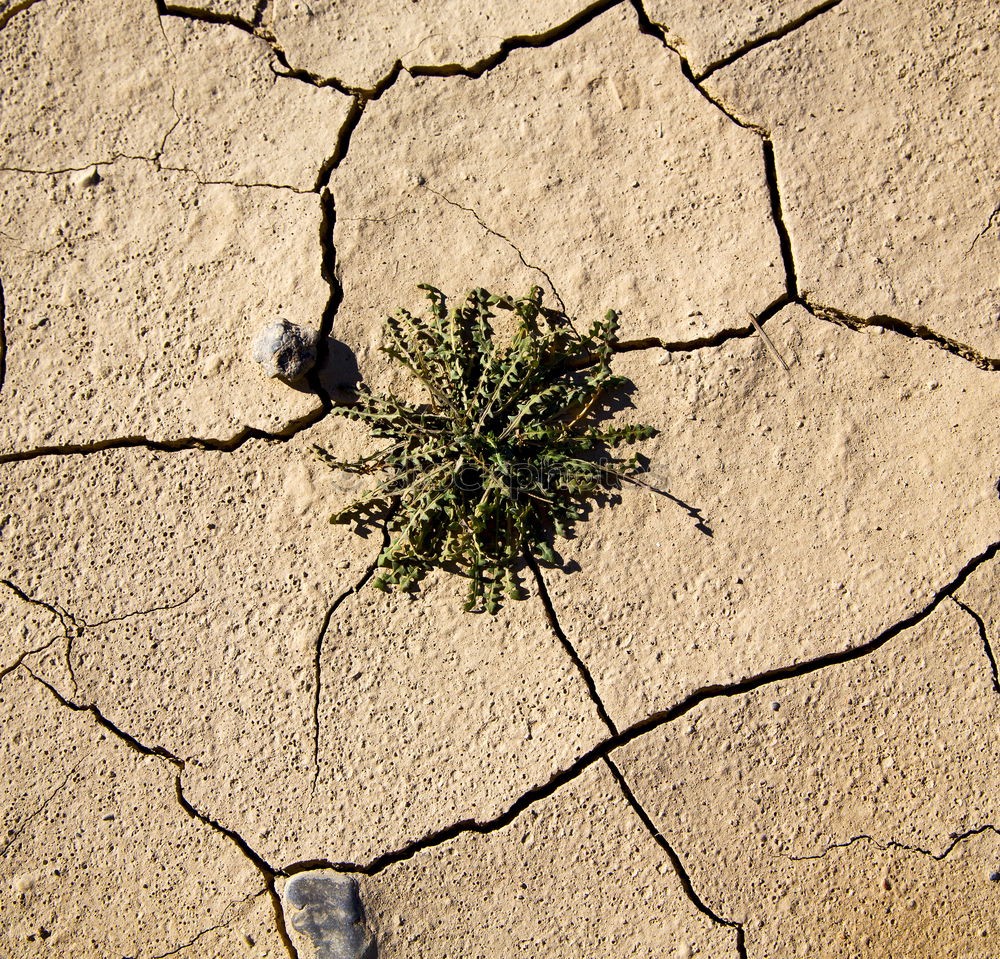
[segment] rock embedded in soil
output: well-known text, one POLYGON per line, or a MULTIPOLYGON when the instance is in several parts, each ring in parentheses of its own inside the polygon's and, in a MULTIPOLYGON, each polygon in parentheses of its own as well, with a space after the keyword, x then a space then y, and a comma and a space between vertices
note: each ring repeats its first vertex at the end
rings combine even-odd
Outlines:
POLYGON ((360 898, 357 880, 353 877, 330 870, 318 870, 294 875, 285 885, 282 897, 290 908, 288 918, 293 929, 311 943, 313 959, 369 959, 374 956, 374 941, 366 926, 363 906, 360 898))
POLYGON ((6 364, 0 432, 0 453, 67 444, 111 442, 120 437, 142 437, 156 441, 190 437, 228 439, 246 426, 276 432, 320 407, 316 396, 262 381, 246 347, 262 319, 288 314, 321 316, 330 292, 320 272, 322 256, 317 240, 322 215, 319 197, 275 190, 251 190, 224 184, 203 184, 190 174, 158 169, 142 160, 122 160, 100 168, 100 182, 84 190, 73 185, 74 173, 51 176, 0 172, 0 258, 5 306, 6 364))
POLYGON ((267 327, 258 334, 253 346, 253 357, 268 377, 282 379, 289 382, 301 379, 314 367, 316 360, 319 335, 315 330, 296 325, 286 320, 282 320, 267 327))

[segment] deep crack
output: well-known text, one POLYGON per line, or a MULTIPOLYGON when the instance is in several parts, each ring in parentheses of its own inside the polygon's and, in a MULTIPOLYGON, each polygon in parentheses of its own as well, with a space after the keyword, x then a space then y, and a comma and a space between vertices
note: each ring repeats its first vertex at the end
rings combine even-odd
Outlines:
POLYGON ((619 341, 613 344, 613 353, 623 353, 654 349, 659 349, 669 353, 687 353, 717 348, 733 340, 746 339, 757 333, 757 323, 761 326, 787 306, 797 302, 787 294, 782 294, 760 312, 756 319, 756 323, 752 320, 744 325, 732 328, 726 328, 709 335, 686 340, 668 341, 652 336, 619 341))
POLYGON ((797 301, 815 317, 857 331, 871 327, 878 328, 910 338, 918 339, 959 357, 988 372, 1000 372, 1000 359, 986 356, 971 346, 941 334, 921 324, 911 323, 883 314, 875 314, 864 318, 833 307, 814 302, 810 297, 806 296, 797 301))
POLYGON ((333 172, 340 164, 347 155, 352 135, 360 122, 364 113, 368 99, 355 95, 347 114, 338 132, 337 138, 332 153, 320 166, 312 192, 322 193, 329 185, 333 172))
MULTIPOLYGON (((832 321, 854 330, 859 330, 867 326, 876 326, 907 337, 921 339, 958 356, 987 371, 1000 371, 1000 358, 988 358, 974 348, 937 332, 922 324, 909 322, 882 314, 861 318, 840 309, 816 303, 805 293, 799 290, 790 232, 784 218, 773 144, 770 132, 761 126, 739 117, 703 86, 702 82, 708 74, 695 75, 686 57, 669 42, 662 27, 650 20, 643 7, 642 0, 630 0, 638 16, 641 31, 657 39, 678 58, 682 74, 700 95, 737 126, 755 133, 762 141, 765 177, 771 206, 771 218, 778 237, 785 277, 786 295, 782 305, 799 304, 815 317, 832 321)), ((796 25, 792 29, 837 6, 840 0, 816 8, 796 25)), ((982 235, 989 230, 995 216, 1000 216, 1000 205, 992 215, 982 235)), ((725 64, 720 64, 712 68, 711 73, 725 64)))
POLYGON ((592 674, 562 629, 547 589, 542 573, 534 556, 528 551, 525 555, 527 564, 534 577, 549 626, 566 651, 580 675, 601 720, 613 736, 618 733, 618 729, 606 708, 598 692, 592 674))
POLYGON ((52 445, 0 454, 0 464, 25 461, 52 456, 87 455, 113 450, 138 448, 152 451, 169 453, 195 450, 222 452, 234 452, 251 440, 262 440, 275 443, 285 443, 323 419, 328 411, 323 406, 293 421, 284 430, 272 432, 246 426, 229 439, 202 438, 190 436, 171 440, 154 440, 140 436, 132 436, 86 443, 52 445))
POLYGON ((476 80, 506 61, 511 52, 521 49, 536 49, 552 45, 568 37, 608 10, 625 2, 625 0, 598 0, 560 24, 540 33, 531 35, 518 35, 503 39, 498 50, 467 67, 459 64, 436 65, 415 65, 405 68, 413 77, 443 77, 464 76, 476 80))
POLYGON ((787 296, 792 301, 798 301, 799 297, 798 279, 793 257, 790 233, 784 220, 773 144, 769 136, 761 136, 765 176, 770 202, 772 221, 778 237, 784 273, 787 296))
POLYGON ((745 937, 743 923, 720 916, 707 905, 695 889, 688 873, 676 851, 656 826, 629 786, 619 768, 610 757, 604 757, 605 764, 617 782, 625 798, 652 837, 664 851, 669 859, 685 894, 697 910, 709 918, 713 923, 733 930, 735 935, 735 948, 740 959, 746 959, 745 937))
POLYGON ((957 598, 952 596, 952 600, 973 619, 976 624, 985 655, 990 665, 993 688, 1000 695, 1000 676, 996 659, 987 632, 984 620, 978 613, 957 598))
POLYGON ((309 385, 320 398, 322 405, 321 415, 317 417, 317 421, 328 414, 333 406, 333 401, 322 381, 320 373, 331 361, 328 341, 331 337, 335 318, 344 297, 344 290, 337 273, 337 258, 334 236, 336 221, 336 206, 334 196, 329 189, 324 188, 320 194, 321 214, 319 234, 321 277, 328 287, 329 294, 321 316, 318 337, 317 361, 307 378, 309 385))
POLYGON ((97 724, 117 738, 132 750, 144 756, 152 756, 165 760, 182 770, 186 762, 162 746, 147 746, 107 718, 96 704, 80 704, 72 701, 62 695, 51 683, 35 674, 28 666, 22 664, 22 668, 38 683, 47 689, 60 705, 73 711, 90 713, 97 724))
POLYGON ((753 50, 782 38, 797 30, 814 19, 838 6, 843 0, 825 0, 825 2, 780 26, 757 37, 743 44, 733 51, 720 59, 709 64, 697 77, 698 82, 704 81, 716 71, 731 64, 753 50))
POLYGON ((13 3, 3 11, 0 11, 0 30, 4 29, 11 20, 17 15, 27 10, 42 0, 20 0, 22 1, 13 3))
POLYGON ((163 0, 153 0, 159 17, 169 16, 217 25, 226 25, 234 27, 268 43, 266 34, 258 33, 258 27, 236 14, 229 13, 179 4, 168 3, 163 0))
POLYGON ((226 837, 263 876, 274 914, 276 931, 291 959, 298 959, 298 953, 289 935, 282 902, 276 887, 276 879, 287 874, 283 870, 276 870, 234 830, 224 826, 196 808, 184 795, 181 777, 178 773, 175 779, 175 791, 178 804, 190 817, 226 837))
POLYGON ((9 579, 0 579, 0 585, 5 586, 24 602, 45 609, 58 620, 63 629, 66 636, 79 632, 80 628, 79 620, 57 603, 39 599, 26 593, 18 586, 9 579))

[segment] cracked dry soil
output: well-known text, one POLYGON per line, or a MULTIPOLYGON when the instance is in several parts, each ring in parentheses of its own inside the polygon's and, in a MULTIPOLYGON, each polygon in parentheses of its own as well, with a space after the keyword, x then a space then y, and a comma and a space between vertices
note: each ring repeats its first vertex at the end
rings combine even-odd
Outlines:
POLYGON ((988 1, 798 0, 732 5, 688 0, 558 2, 215 0, 198 6, 154 0, 0 0, 0 756, 0 955, 16 957, 241 959, 357 955, 313 938, 323 915, 301 922, 292 877, 354 875, 368 930, 380 957, 994 957, 1000 955, 1000 681, 1000 379, 1000 8, 988 1), (616 367, 637 386, 623 418, 653 424, 650 488, 628 488, 561 547, 568 572, 529 568, 529 598, 490 618, 459 613, 460 585, 435 577, 417 598, 384 596, 366 587, 381 543, 325 522, 355 491, 307 456, 313 442, 351 460, 367 441, 352 424, 328 415, 357 370, 379 391, 410 388, 378 350, 383 312, 414 301, 418 281, 453 291, 539 287, 584 321, 613 306, 624 314, 616 367), (280 316, 321 332, 320 366, 298 390, 262 378, 249 356, 254 333, 280 316))

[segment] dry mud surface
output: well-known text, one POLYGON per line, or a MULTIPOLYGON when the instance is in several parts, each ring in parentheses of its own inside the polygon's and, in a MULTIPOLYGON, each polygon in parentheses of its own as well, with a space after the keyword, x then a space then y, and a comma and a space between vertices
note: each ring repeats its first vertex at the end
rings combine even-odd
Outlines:
POLYGON ((0 951, 4 956, 145 959, 612 957, 994 957, 1000 954, 1000 650, 1000 7, 990 1, 630 2, 229 0, 175 7, 164 0, 0 0, 0 951), (388 597, 367 587, 382 540, 325 522, 352 490, 308 454, 315 442, 348 459, 365 450, 363 434, 331 411, 359 373, 377 389, 408 388, 378 349, 385 312, 418 305, 422 280, 459 295, 475 285, 520 293, 535 284, 585 322, 616 306, 624 321, 615 368, 635 384, 624 418, 659 429, 644 446, 656 491, 630 487, 560 546, 566 569, 548 569, 495 618, 460 613, 460 584, 435 576, 417 597, 388 597), (297 388, 264 377, 251 358, 255 333, 281 316, 321 333, 320 366, 297 388))

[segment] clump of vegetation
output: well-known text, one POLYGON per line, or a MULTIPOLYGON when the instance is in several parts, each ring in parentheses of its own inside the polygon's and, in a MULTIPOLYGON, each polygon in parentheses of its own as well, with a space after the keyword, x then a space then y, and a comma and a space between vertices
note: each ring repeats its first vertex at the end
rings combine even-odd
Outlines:
POLYGON ((602 397, 627 383, 609 369, 619 316, 612 310, 580 336, 564 312, 544 307, 538 286, 519 299, 475 289, 460 308, 449 309, 442 291, 423 283, 431 307, 427 319, 402 310, 386 321, 387 354, 410 370, 427 390, 428 403, 416 405, 360 387, 358 401, 334 412, 368 424, 373 436, 389 444, 356 462, 341 462, 319 447, 313 449, 330 467, 362 474, 387 474, 381 482, 330 519, 334 523, 386 522, 390 540, 378 559, 374 587, 411 591, 432 568, 445 568, 471 579, 465 609, 496 612, 503 597, 522 598, 518 569, 531 557, 555 564, 551 535, 569 536, 590 501, 639 469, 636 455, 618 460, 611 450, 654 435, 654 429, 639 424, 597 429, 602 397), (515 328, 510 341, 500 342, 491 323, 499 310, 512 312, 515 328))

